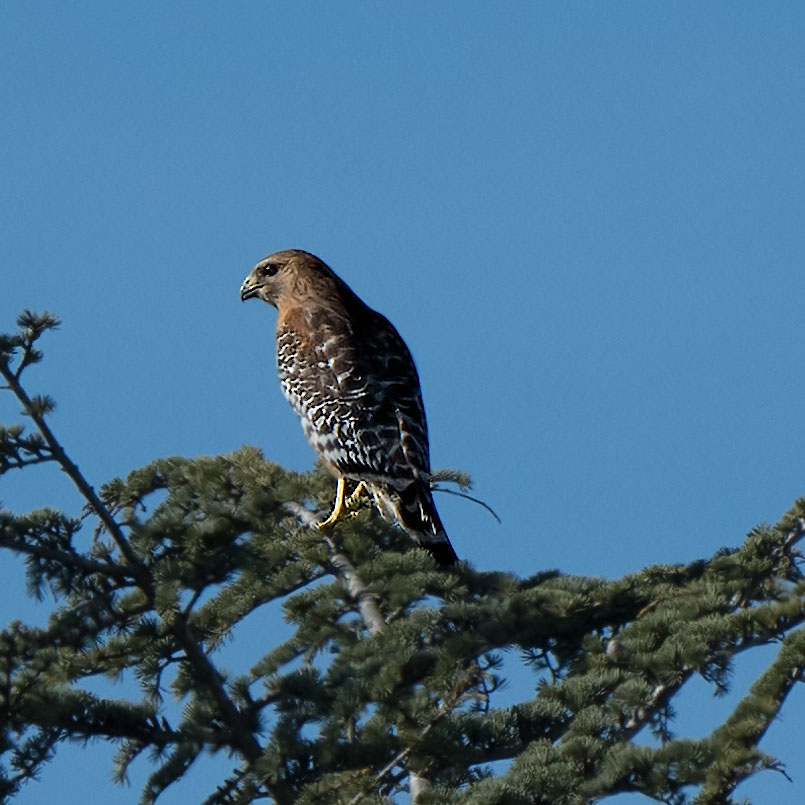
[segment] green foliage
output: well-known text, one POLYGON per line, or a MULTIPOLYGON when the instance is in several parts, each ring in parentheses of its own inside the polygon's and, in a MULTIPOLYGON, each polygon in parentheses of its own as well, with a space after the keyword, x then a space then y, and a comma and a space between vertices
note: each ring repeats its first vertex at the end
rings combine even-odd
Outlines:
POLYGON ((37 430, 27 437, 19 424, 0 428, 0 473, 52 460, 73 480, 86 508, 72 516, 45 508, 21 514, 0 510, 0 546, 24 557, 30 593, 56 600, 46 628, 11 622, 0 635, 0 711, 2 718, 0 797, 9 797, 38 775, 62 742, 102 738, 118 744, 115 778, 121 782, 138 757, 154 767, 140 800, 150 804, 205 752, 232 756, 232 774, 209 796, 208 803, 388 803, 414 776, 429 783, 420 803, 587 803, 620 791, 636 791, 667 803, 725 803, 743 778, 777 763, 757 747, 805 667, 805 586, 798 568, 805 504, 799 500, 776 527, 758 527, 739 548, 682 566, 656 566, 614 581, 544 572, 529 579, 475 570, 465 562, 446 572, 366 506, 325 533, 310 527, 315 513, 328 510, 333 483, 322 467, 304 475, 285 471, 249 447, 218 457, 160 459, 94 492, 48 428, 49 398, 27 396, 20 382, 22 370, 42 357, 33 345, 57 320, 25 312, 19 334, 0 337, 0 372, 37 430), (672 700, 695 675, 704 678, 718 694, 728 690, 733 660, 744 650, 779 641, 779 653, 725 722, 699 741, 674 739, 672 700), (226 671, 216 659, 223 643, 239 639, 239 625, 274 602, 287 621, 284 640, 268 630, 253 667, 226 671), (500 706, 501 653, 515 649, 534 671, 535 693, 512 706, 500 706), (106 697, 89 692, 89 679, 124 675, 135 680, 140 699, 106 697), (635 740, 649 730, 658 740, 650 747, 635 740), (509 760, 506 771, 492 775, 489 763, 509 760))

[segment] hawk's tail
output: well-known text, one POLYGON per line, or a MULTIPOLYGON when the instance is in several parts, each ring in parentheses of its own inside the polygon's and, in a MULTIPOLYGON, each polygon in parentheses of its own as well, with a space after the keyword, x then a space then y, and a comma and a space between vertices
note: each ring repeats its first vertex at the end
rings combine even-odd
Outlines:
POLYGON ((432 555, 438 565, 451 565, 458 561, 458 557, 450 543, 435 506, 431 491, 424 482, 418 480, 398 490, 390 496, 395 517, 410 535, 425 549, 432 555))

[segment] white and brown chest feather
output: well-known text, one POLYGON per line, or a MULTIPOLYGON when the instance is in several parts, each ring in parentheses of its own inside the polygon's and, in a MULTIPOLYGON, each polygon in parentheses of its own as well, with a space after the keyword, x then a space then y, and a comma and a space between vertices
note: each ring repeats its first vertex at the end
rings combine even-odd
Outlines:
POLYGON ((403 485, 416 478, 428 478, 429 464, 427 428, 416 370, 407 348, 391 325, 377 313, 377 321, 369 332, 357 333, 349 327, 297 317, 281 323, 277 333, 277 367, 283 393, 300 418, 306 438, 325 463, 340 474, 357 480, 376 481, 403 485))

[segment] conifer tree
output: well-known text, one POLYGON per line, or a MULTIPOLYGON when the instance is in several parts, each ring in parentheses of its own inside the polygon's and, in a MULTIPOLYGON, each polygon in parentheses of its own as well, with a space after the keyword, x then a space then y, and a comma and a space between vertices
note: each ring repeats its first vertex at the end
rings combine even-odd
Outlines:
POLYGON ((27 392, 27 369, 42 358, 37 341, 58 324, 54 315, 23 312, 18 333, 0 337, 0 369, 5 394, 15 395, 28 422, 0 427, 0 474, 51 461, 71 478, 84 508, 70 513, 43 508, 25 513, 0 510, 0 546, 26 559, 28 584, 34 595, 52 594, 56 603, 45 628, 12 621, 0 634, 0 714, 2 721, 0 796, 10 798, 35 778, 64 742, 100 738, 117 744, 116 780, 139 758, 153 769, 140 801, 151 804, 206 751, 232 757, 231 773, 208 797, 206 803, 392 803, 407 789, 416 803, 532 804, 597 802, 616 792, 639 792, 661 803, 729 803, 743 779, 780 764, 757 747, 805 669, 805 590, 797 545, 805 532, 805 501, 799 500, 777 525, 757 527, 739 547, 683 566, 653 566, 617 580, 571 576, 552 571, 526 578, 475 569, 466 561, 445 572, 367 506, 326 532, 311 528, 332 499, 332 479, 320 468, 304 475, 283 470, 249 446, 216 458, 161 458, 95 490, 48 424, 53 400, 27 392), (724 692, 735 657, 754 646, 777 643, 778 653, 724 722, 698 741, 673 738, 673 699, 697 675, 724 692), (260 659, 250 668, 224 669, 217 651, 246 617, 278 601, 290 626, 287 638, 275 644, 268 625, 260 659), (535 687, 510 707, 498 703, 502 651, 518 651, 534 672, 535 687), (87 679, 133 674, 140 699, 105 697, 88 691, 87 679), (657 738, 652 746, 635 740, 648 732, 657 738))

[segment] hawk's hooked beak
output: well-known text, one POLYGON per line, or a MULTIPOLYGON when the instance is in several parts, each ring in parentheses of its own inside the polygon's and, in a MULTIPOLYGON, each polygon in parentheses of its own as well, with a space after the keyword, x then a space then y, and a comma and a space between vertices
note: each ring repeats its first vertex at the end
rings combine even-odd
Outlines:
POLYGON ((259 288, 255 286, 251 285, 249 278, 246 278, 243 283, 240 290, 240 297, 241 301, 246 301, 246 300, 255 296, 258 294, 259 288))

